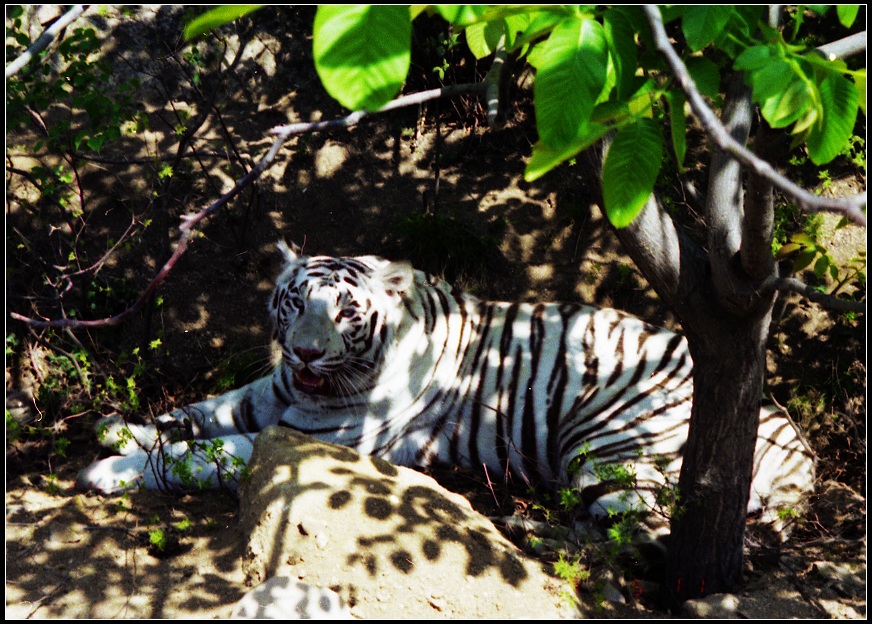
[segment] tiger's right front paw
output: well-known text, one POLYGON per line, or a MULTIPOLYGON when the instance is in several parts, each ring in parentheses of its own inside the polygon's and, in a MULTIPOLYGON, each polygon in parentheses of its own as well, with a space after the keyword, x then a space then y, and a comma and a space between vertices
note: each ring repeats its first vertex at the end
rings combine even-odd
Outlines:
POLYGON ((94 462, 79 473, 76 482, 76 487, 85 490, 95 490, 105 494, 113 494, 137 487, 143 478, 148 462, 148 453, 140 449, 127 455, 115 456, 94 462))

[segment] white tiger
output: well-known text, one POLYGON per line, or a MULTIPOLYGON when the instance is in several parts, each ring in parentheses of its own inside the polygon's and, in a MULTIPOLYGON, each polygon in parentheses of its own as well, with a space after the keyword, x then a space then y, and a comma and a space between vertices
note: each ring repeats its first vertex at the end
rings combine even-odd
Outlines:
MULTIPOLYGON (((303 256, 280 243, 286 262, 269 307, 282 359, 270 375, 234 391, 160 416, 156 425, 140 426, 109 419, 100 423, 104 443, 122 454, 93 463, 79 475, 78 485, 111 493, 141 482, 146 488, 234 487, 252 451, 253 434, 274 423, 405 466, 423 467, 436 462, 487 469, 492 476, 506 474, 553 487, 566 484, 578 489, 594 518, 615 511, 656 508, 658 490, 676 482, 692 403, 692 362, 683 336, 652 326, 622 312, 576 304, 486 303, 410 266, 372 256, 345 258, 303 256), (627 467, 635 487, 616 491, 608 486, 610 468, 627 467)), ((798 508, 814 486, 814 463, 811 453, 787 416, 765 408, 761 413, 749 511, 798 508)))

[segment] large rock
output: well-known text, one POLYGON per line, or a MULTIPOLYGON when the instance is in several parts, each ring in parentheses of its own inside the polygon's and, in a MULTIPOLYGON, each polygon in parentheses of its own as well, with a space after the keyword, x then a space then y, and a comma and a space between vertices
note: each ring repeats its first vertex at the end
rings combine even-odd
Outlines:
POLYGON ((524 556, 463 498, 442 488, 429 476, 361 455, 347 448, 327 444, 284 428, 272 427, 259 434, 249 467, 251 475, 240 490, 241 528, 251 537, 243 565, 247 583, 253 586, 279 575, 337 591, 354 617, 415 619, 428 617, 545 618, 576 615, 569 588, 542 569, 542 564, 524 556))

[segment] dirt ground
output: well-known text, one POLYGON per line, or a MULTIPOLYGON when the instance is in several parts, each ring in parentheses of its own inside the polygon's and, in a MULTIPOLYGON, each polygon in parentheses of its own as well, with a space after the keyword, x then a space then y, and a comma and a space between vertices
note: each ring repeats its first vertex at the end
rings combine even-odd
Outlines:
MULTIPOLYGON (((445 275, 480 296, 511 300, 577 300, 623 309, 658 324, 675 325, 621 249, 593 203, 591 173, 581 158, 532 185, 523 181, 523 167, 535 138, 523 97, 510 123, 498 130, 484 129, 481 107, 473 98, 463 98, 366 121, 354 128, 289 140, 272 168, 228 208, 213 217, 158 292, 162 303, 116 330, 90 331, 80 337, 93 355, 92 375, 111 373, 121 356, 160 338, 160 347, 147 355, 148 372, 137 380, 141 414, 156 414, 256 377, 269 363, 266 300, 279 265, 274 243, 281 238, 306 246, 305 251, 338 255, 372 253, 412 260, 416 267, 445 275)), ((164 6, 138 10, 134 15, 91 11, 83 17, 106 37, 105 54, 142 81, 142 105, 152 120, 140 139, 125 138, 81 170, 88 201, 87 245, 93 256, 134 222, 153 222, 107 262, 103 276, 117 277, 134 296, 158 270, 178 232, 179 217, 208 205, 263 154, 270 143, 269 128, 282 122, 336 118, 345 113, 322 91, 311 63, 311 8, 271 7, 233 37, 224 58, 232 59, 241 41, 246 52, 230 71, 205 53, 202 88, 196 88, 176 48, 183 9, 164 6), (171 182, 157 180, 149 168, 152 156, 173 157, 178 144, 174 123, 203 113, 206 121, 193 130, 195 156, 186 156, 171 182)), ((71 442, 63 457, 52 448, 52 434, 26 435, 6 444, 6 618, 223 618, 246 590, 240 564, 247 542, 236 526, 236 500, 218 493, 172 497, 148 491, 108 498, 74 490, 75 474, 100 454, 90 427, 100 414, 58 402, 36 403, 36 420, 71 442), (149 543, 149 533, 161 527, 172 544, 162 552, 149 543)), ((745 579, 739 591, 741 617, 866 617, 866 533, 865 510, 865 330, 792 298, 771 338, 770 390, 775 400, 792 408, 821 459, 819 493, 789 544, 775 548, 749 537, 745 579)), ((9 310, 33 315, 32 305, 45 301, 36 258, 52 249, 43 224, 28 207, 34 192, 23 178, 7 175, 7 333, 19 337, 11 356, 7 339, 7 388, 44 398, 57 351, 46 345, 50 337, 9 321, 9 310), (18 235, 34 245, 24 253, 18 235)), ((481 477, 436 475, 447 488, 464 495, 486 516, 533 512, 534 503, 515 490, 496 495, 481 477)), ((596 617, 666 617, 644 599, 610 604, 593 584, 579 592, 585 615, 596 617)), ((838 250, 865 248, 865 232, 851 227, 825 236, 838 250)), ((10 148, 10 166, 23 170, 35 157, 10 148)), ((39 136, 29 128, 7 138, 7 145, 27 144, 39 136)), ((477 69, 467 62, 457 69, 459 82, 477 69)), ((422 54, 413 61, 419 69, 434 62, 422 54)), ((463 591, 461 575, 444 592, 463 591)), ((865 188, 865 177, 838 183, 865 188)))

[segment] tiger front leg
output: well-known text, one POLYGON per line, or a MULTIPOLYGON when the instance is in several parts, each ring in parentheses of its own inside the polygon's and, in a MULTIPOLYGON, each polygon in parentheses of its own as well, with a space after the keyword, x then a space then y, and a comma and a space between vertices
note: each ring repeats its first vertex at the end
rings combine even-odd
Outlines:
POLYGON ((95 462, 80 473, 77 479, 77 486, 82 489, 95 490, 109 494, 140 486, 150 490, 173 491, 222 488, 235 490, 253 450, 253 436, 238 434, 215 439, 183 441, 171 443, 158 442, 151 450, 140 448, 126 455, 115 456, 95 462))
POLYGON ((129 455, 141 450, 152 450, 160 440, 167 442, 192 439, 196 436, 186 408, 156 417, 152 424, 140 424, 130 423, 118 416, 103 417, 97 422, 95 429, 98 440, 102 446, 108 448, 121 455, 129 455))
POLYGON ((220 436, 239 433, 236 423, 240 422, 239 414, 243 412, 243 407, 251 402, 252 393, 261 389, 254 384, 264 385, 262 380, 236 390, 231 391, 220 396, 183 407, 157 417, 151 424, 142 425, 128 422, 119 416, 102 417, 95 426, 98 439, 102 445, 122 455, 128 455, 140 450, 151 450, 160 442, 174 442, 187 440, 216 438, 220 436))

